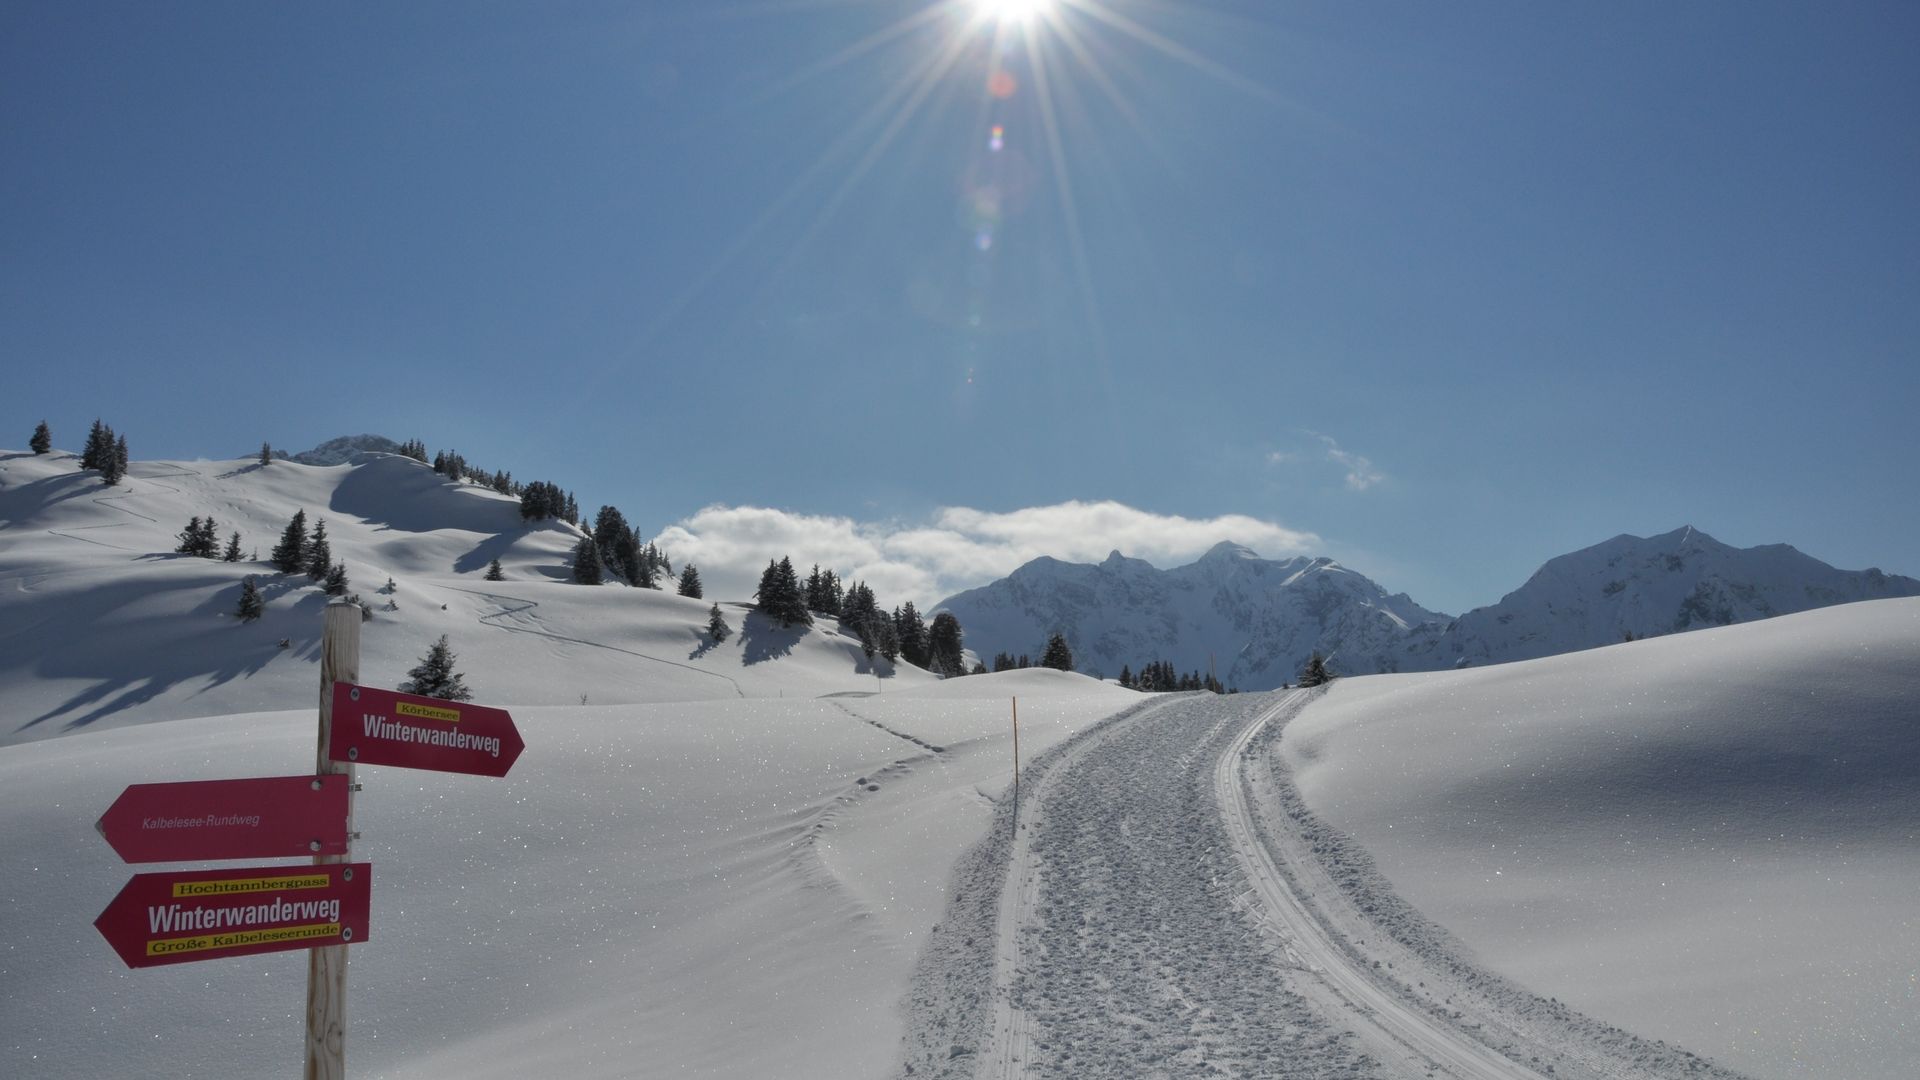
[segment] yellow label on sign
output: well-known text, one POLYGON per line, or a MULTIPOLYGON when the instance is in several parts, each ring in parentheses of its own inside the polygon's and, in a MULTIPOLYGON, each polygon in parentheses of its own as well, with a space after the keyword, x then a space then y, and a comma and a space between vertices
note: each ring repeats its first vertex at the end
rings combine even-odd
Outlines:
POLYGON ((288 890, 327 888, 332 882, 331 876, 323 874, 302 875, 262 878, 192 881, 175 882, 172 887, 172 896, 176 898, 255 893, 288 890))
POLYGON ((242 931, 208 933, 151 941, 146 945, 146 956, 157 956, 235 948, 288 941, 340 937, 342 929, 338 922, 242 931))
POLYGON ((435 707, 408 702, 399 702, 394 705, 395 712, 401 715, 425 718, 457 723, 460 718, 459 710, 435 707))

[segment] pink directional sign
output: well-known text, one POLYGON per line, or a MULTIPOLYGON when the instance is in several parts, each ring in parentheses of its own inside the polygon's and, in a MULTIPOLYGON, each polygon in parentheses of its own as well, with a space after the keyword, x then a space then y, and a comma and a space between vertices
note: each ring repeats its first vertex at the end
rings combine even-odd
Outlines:
POLYGON ((130 785, 99 820, 97 828, 123 860, 130 863, 345 854, 348 849, 348 785, 346 776, 294 776, 130 785))
POLYGON ((308 866, 258 866, 194 871, 135 874, 94 924, 128 966, 137 968, 267 952, 356 943, 367 940, 370 902, 370 863, 308 866))
POLYGON ((329 753, 331 761, 394 766, 499 777, 504 776, 525 747, 509 713, 501 709, 413 695, 341 682, 334 685, 329 753))

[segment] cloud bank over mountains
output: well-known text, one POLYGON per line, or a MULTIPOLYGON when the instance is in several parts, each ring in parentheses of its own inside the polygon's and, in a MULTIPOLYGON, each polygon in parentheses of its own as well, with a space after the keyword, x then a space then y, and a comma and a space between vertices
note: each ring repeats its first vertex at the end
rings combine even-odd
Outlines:
POLYGON ((928 521, 860 521, 846 517, 811 515, 764 507, 713 505, 663 530, 657 540, 678 566, 690 562, 698 565, 710 596, 747 598, 757 586, 759 573, 768 560, 789 555, 803 575, 814 564, 868 584, 889 605, 909 600, 924 608, 951 594, 1004 576, 1042 554, 1070 562, 1097 562, 1115 550, 1163 567, 1191 561, 1226 539, 1272 557, 1317 553, 1324 541, 1316 534, 1241 514, 1199 518, 1151 513, 1115 501, 1071 502, 999 512, 962 507, 940 507, 928 521))

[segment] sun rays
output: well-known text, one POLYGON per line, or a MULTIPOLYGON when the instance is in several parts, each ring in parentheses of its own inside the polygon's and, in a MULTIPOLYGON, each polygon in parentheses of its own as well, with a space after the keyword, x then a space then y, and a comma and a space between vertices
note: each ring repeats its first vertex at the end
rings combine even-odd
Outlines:
MULTIPOLYGON (((815 257, 831 228, 861 208, 883 176, 921 174, 932 159, 961 161, 950 181, 958 201, 954 239, 955 278, 976 294, 989 293, 1010 240, 1063 268, 1086 339, 1106 368, 1103 330, 1078 175, 1099 175, 1116 191, 1126 187, 1125 177, 1110 175, 1111 147, 1143 149, 1165 163, 1173 159, 1141 104, 1150 101, 1164 122, 1166 83, 1143 86, 1138 68, 1161 57, 1266 103, 1286 104, 1271 88, 1175 37, 1182 5, 1165 0, 947 0, 911 5, 878 0, 782 0, 732 9, 729 18, 813 18, 829 14, 846 23, 859 8, 876 12, 873 22, 849 41, 814 59, 804 59, 750 97, 756 109, 838 83, 848 107, 812 160, 790 170, 778 196, 758 206, 741 232, 662 314, 660 329, 752 248, 780 235, 777 277, 789 276, 815 257), (885 83, 856 91, 864 72, 885 71, 885 83)), ((958 326, 991 329, 986 295, 955 298, 958 326)))

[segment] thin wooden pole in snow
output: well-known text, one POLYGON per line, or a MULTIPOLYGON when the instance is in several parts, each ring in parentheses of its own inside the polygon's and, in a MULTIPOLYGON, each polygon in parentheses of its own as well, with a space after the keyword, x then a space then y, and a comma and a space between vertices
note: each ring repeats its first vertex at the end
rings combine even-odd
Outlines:
POLYGON ((1019 797, 1019 766, 1017 697, 1012 697, 1013 763, 1013 792, 1014 820, 1017 828, 1019 797))
MULTIPOLYGON (((348 946, 336 945, 309 949, 305 1080, 343 1080, 348 946)), ((362 614, 359 606, 338 599, 325 607, 322 647, 316 775, 345 774, 349 791, 348 816, 348 848, 352 839, 352 816, 353 764, 331 762, 328 752, 332 718, 333 684, 339 681, 354 683, 359 681, 359 660, 362 614)), ((314 858, 315 865, 350 862, 350 851, 337 855, 319 855, 314 858)))

